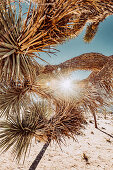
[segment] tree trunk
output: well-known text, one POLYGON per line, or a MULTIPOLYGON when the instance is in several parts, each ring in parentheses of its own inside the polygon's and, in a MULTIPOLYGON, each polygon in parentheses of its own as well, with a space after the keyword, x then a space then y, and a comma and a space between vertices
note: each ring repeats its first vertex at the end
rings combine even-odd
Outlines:
POLYGON ((35 170, 37 167, 45 152, 49 145, 49 142, 46 142, 41 150, 33 162, 29 169, 30 170, 35 170))

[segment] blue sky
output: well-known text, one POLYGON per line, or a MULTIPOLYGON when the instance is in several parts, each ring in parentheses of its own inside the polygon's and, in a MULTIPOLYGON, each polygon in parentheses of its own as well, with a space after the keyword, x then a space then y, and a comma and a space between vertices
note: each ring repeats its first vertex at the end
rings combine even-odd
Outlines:
MULTIPOLYGON (((44 53, 40 53, 40 57, 46 60, 50 64, 55 65, 53 64, 58 64, 72 58, 80 55, 84 53, 94 52, 101 53, 108 56, 113 54, 113 16, 108 16, 104 21, 99 24, 99 28, 97 33, 93 40, 88 44, 83 41, 83 37, 85 33, 85 27, 84 29, 80 35, 74 39, 72 39, 68 41, 61 45, 56 46, 55 48, 59 50, 61 52, 57 52, 55 57, 53 54, 51 57, 51 58, 47 55, 44 53)), ((91 72, 82 71, 78 71, 75 76, 75 74, 72 75, 79 78, 80 79, 86 78, 90 73, 91 72)), ((45 65, 43 62, 37 59, 37 60, 40 64, 44 64, 45 65)), ((26 12, 26 7, 27 7, 25 4, 23 5, 26 12)))
MULTIPOLYGON (((57 53, 57 56, 52 55, 52 57, 51 58, 43 53, 42 52, 41 57, 47 61, 51 64, 58 64, 67 60, 71 58, 75 57, 84 53, 95 52, 101 53, 108 56, 113 54, 113 16, 108 16, 104 21, 100 23, 98 31, 94 39, 88 44, 89 43, 84 43, 83 38, 85 32, 85 28, 83 31, 79 36, 74 39, 72 39, 68 41, 61 45, 58 45, 56 48, 61 51, 57 53)), ((91 72, 85 71, 80 71, 76 72, 77 78, 78 76, 80 80, 81 79, 86 78, 90 73, 91 72)), ((41 64, 43 63, 41 62, 40 62, 41 64)), ((74 73, 73 76, 75 75, 74 73)))
POLYGON ((88 44, 89 43, 84 43, 83 38, 85 32, 85 28, 83 31, 79 36, 74 39, 72 39, 68 41, 63 44, 56 47, 56 48, 61 51, 57 53, 57 56, 52 55, 51 59, 49 56, 42 53, 41 56, 43 58, 51 64, 58 64, 65 61, 69 59, 77 56, 84 53, 92 52, 96 52, 101 53, 108 56, 113 54, 113 16, 110 16, 103 21, 105 22, 100 23, 98 31, 95 37, 92 41, 92 42, 88 44))
MULTIPOLYGON (((96 52, 101 53, 108 56, 113 54, 113 16, 108 16, 104 21, 99 24, 99 28, 97 33, 95 37, 89 44, 84 42, 83 39, 83 37, 85 33, 85 27, 81 34, 77 37, 68 41, 61 45, 56 46, 55 48, 61 51, 56 53, 57 56, 52 55, 51 59, 48 55, 47 55, 43 53, 40 53, 41 57, 47 61, 51 64, 58 64, 65 61, 69 59, 77 56, 84 53, 92 52, 96 52)), ((25 12, 28 10, 28 6, 27 4, 23 4, 23 12, 25 12)), ((41 63, 41 64, 45 64, 39 60, 37 61, 41 63)), ((17 6, 17 10, 18 12, 18 8, 17 6)))

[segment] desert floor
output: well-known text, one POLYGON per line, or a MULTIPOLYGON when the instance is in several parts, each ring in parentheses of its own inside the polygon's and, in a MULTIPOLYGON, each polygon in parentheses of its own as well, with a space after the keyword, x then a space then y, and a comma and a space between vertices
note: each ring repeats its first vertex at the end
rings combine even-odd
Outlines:
MULTIPOLYGON (((66 141, 66 145, 61 145, 62 151, 60 148, 56 143, 52 143, 48 148, 45 153, 38 167, 37 166, 37 170, 113 170, 113 138, 110 137, 105 134, 94 128, 94 124, 93 117, 92 117, 88 119, 88 124, 83 132, 84 134, 81 136, 77 136, 77 140, 76 142, 71 139, 67 139, 66 141), (84 157, 85 154, 86 160, 84 157)), ((32 162, 33 161, 40 150, 42 148, 43 144, 37 144, 33 143, 31 149, 30 155, 26 159, 24 165, 20 162, 19 164, 14 160, 10 152, 9 151, 1 155, 0 156, 0 170, 28 170, 32 162)), ((108 115, 106 119, 105 119, 101 116, 98 117, 97 122, 98 120, 98 125, 100 129, 107 132, 113 136, 113 114, 109 114, 111 115, 108 115)))

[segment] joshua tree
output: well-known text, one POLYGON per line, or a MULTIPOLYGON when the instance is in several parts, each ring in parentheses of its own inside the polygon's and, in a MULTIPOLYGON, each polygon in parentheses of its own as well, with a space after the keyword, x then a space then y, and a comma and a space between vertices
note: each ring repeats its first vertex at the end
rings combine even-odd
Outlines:
POLYGON ((51 0, 39 0, 30 1, 28 5, 27 13, 23 14, 23 7, 25 2, 20 0, 14 1, 9 0, 5 1, 0 0, 0 114, 5 120, 0 122, 0 147, 5 151, 12 147, 17 159, 20 160, 23 154, 25 156, 32 140, 34 137, 39 141, 45 141, 46 145, 44 146, 45 150, 51 141, 55 141, 60 144, 65 136, 75 138, 75 135, 80 134, 81 128, 84 128, 86 121, 85 113, 89 111, 93 114, 95 121, 95 126, 97 129, 96 117, 95 113, 98 108, 106 105, 112 97, 113 82, 113 56, 108 57, 97 53, 88 53, 74 58, 58 65, 50 65, 42 66, 36 61, 36 57, 45 62, 47 62, 38 54, 43 51, 49 55, 56 53, 55 45, 62 43, 68 39, 77 36, 88 21, 93 23, 88 28, 84 39, 89 42, 93 37, 94 33, 96 33, 97 27, 100 22, 113 13, 113 2, 109 0, 107 4, 105 0, 100 1, 96 0, 81 1, 75 0, 65 0, 61 1, 51 0), (79 89, 77 95, 67 96, 61 96, 58 90, 54 88, 59 86, 60 77, 67 78, 72 71, 79 70, 91 70, 92 72, 88 78, 84 80, 72 83, 74 87, 70 90, 76 91, 75 86, 79 89))

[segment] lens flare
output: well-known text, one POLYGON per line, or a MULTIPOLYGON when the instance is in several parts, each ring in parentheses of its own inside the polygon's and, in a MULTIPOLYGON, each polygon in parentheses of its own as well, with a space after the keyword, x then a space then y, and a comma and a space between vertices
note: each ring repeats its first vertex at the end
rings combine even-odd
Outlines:
POLYGON ((54 97, 59 99, 68 100, 72 100, 76 98, 76 100, 80 98, 81 95, 84 88, 83 83, 79 83, 81 82, 77 80, 74 80, 70 77, 69 76, 67 77, 60 76, 56 79, 54 78, 49 81, 46 82, 46 86, 49 90, 50 88, 50 92, 52 90, 54 97))
POLYGON ((59 85, 62 91, 63 90, 67 90, 65 91, 69 90, 68 91, 72 89, 72 81, 69 79, 62 79, 59 84, 59 85))
POLYGON ((59 80, 57 84, 57 90, 58 88, 57 95, 61 97, 59 98, 67 98, 68 97, 69 98, 73 95, 74 91, 73 92, 74 86, 74 85, 71 79, 67 78, 63 78, 59 80))
POLYGON ((46 86, 50 86, 50 82, 48 82, 47 81, 46 86))

